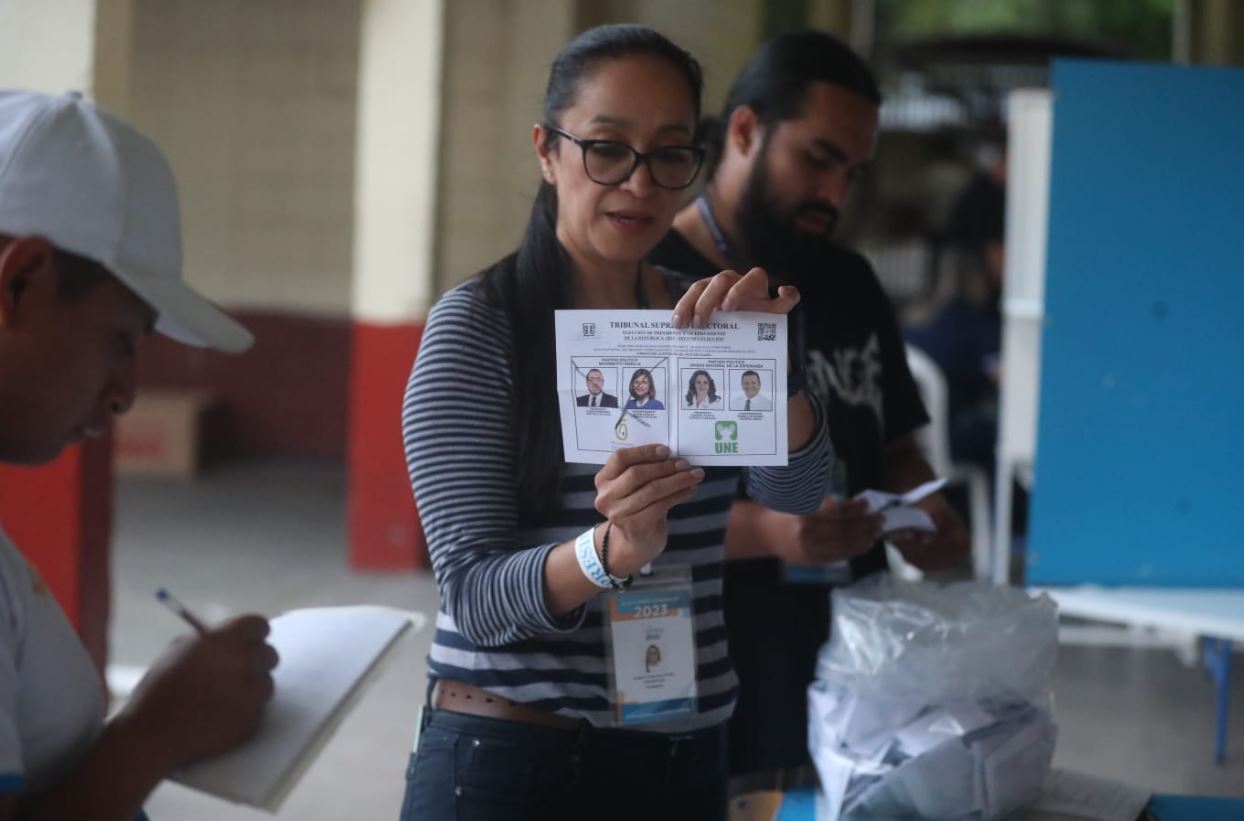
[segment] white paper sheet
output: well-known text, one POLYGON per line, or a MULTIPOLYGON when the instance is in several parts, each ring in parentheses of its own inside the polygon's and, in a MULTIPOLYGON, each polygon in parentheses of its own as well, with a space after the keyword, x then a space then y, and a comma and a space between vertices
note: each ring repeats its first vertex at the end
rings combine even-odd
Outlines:
POLYGON ((881 512, 883 517, 883 533, 889 533, 897 530, 910 529, 932 532, 937 529, 931 517, 924 510, 911 506, 941 489, 947 481, 943 478, 927 482, 902 494, 898 494, 872 489, 863 490, 853 498, 867 501, 869 513, 881 512))
POLYGON ((406 630, 425 621, 422 615, 379 606, 313 608, 292 611, 272 619, 268 640, 280 654, 280 663, 274 672, 275 692, 256 737, 233 752, 194 764, 174 775, 173 780, 194 789, 274 813, 328 740, 377 665, 406 630))
POLYGON ((977 758, 983 788, 984 810, 988 818, 1002 818, 1035 802, 1042 792, 1044 775, 1056 743, 1056 729, 1053 723, 1044 717, 1030 723, 1018 732, 1001 735, 997 740, 974 744, 971 749, 977 758))
POLYGON ((978 799, 977 772, 973 756, 960 739, 951 738, 900 765, 882 778, 905 797, 902 806, 915 808, 921 818, 952 818, 965 814, 965 808, 972 808, 978 799))
POLYGON ((992 715, 969 702, 961 702, 931 709, 899 730, 895 735, 899 749, 903 754, 914 757, 943 744, 949 739, 958 739, 978 729, 988 726, 996 721, 992 715))
POLYGON ((668 311, 566 311, 556 311, 557 383, 565 458, 570 463, 603 464, 614 450, 638 445, 665 444, 676 454, 697 465, 787 465, 787 329, 786 316, 752 312, 716 313, 705 329, 673 329, 668 311), (707 375, 707 391, 696 392, 697 377, 707 375), (649 376, 650 390, 643 390, 644 373, 649 376))

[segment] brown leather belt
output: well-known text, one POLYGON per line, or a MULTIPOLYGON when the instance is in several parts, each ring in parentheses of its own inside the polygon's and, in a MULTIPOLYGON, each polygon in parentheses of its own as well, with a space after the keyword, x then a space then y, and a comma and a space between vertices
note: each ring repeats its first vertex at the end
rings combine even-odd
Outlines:
POLYGON ((431 700, 433 708, 469 715, 575 731, 584 728, 585 720, 560 716, 503 698, 474 685, 456 680, 442 678, 437 681, 431 700))

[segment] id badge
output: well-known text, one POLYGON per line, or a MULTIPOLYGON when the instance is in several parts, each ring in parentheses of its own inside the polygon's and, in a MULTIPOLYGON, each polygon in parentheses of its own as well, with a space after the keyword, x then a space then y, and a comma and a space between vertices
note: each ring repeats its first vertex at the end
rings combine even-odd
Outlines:
POLYGON ((783 563, 783 578, 785 582, 793 584, 844 585, 849 584, 852 579, 852 572, 849 561, 844 560, 824 565, 807 565, 783 563))
POLYGON ((610 688, 615 723, 620 726, 659 721, 695 713, 697 708, 696 651, 694 636, 693 603, 690 569, 685 567, 657 568, 651 575, 639 577, 629 591, 609 595, 605 616, 608 621, 610 688))

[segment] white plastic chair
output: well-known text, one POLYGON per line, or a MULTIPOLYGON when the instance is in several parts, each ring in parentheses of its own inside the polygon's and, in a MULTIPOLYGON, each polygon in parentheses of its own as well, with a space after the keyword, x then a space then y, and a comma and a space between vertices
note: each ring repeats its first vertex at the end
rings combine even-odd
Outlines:
POLYGON ((989 578, 991 550, 991 528, 988 481, 985 472, 979 467, 952 462, 949 435, 949 400, 946 379, 934 360, 918 348, 908 345, 906 349, 908 364, 930 417, 930 423, 916 433, 916 437, 922 451, 936 475, 947 479, 948 485, 962 484, 967 487, 971 530, 973 574, 977 579, 989 578))

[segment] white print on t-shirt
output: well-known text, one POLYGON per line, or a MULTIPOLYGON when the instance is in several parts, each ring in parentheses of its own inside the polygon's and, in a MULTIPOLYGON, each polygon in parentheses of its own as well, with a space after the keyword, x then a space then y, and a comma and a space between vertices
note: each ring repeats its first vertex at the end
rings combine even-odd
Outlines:
POLYGON ((879 339, 875 331, 869 337, 863 348, 844 347, 829 351, 829 360, 819 349, 810 350, 807 376, 809 387, 824 401, 828 399, 832 391, 839 399, 849 405, 870 407, 876 416, 879 427, 883 425, 884 399, 882 385, 882 366, 879 339))

